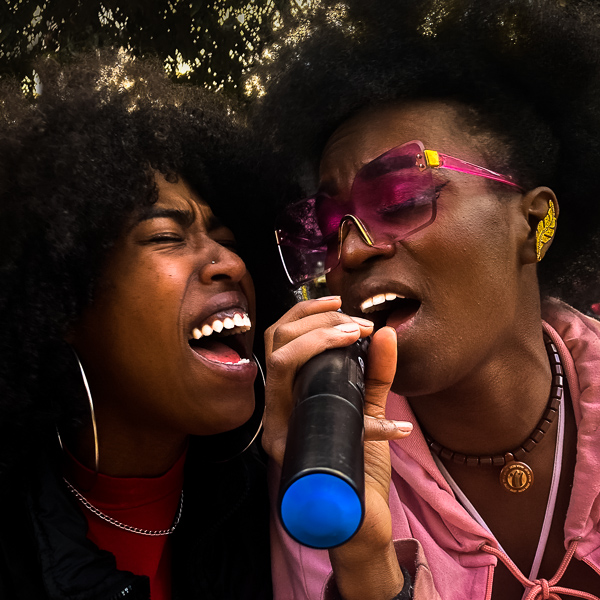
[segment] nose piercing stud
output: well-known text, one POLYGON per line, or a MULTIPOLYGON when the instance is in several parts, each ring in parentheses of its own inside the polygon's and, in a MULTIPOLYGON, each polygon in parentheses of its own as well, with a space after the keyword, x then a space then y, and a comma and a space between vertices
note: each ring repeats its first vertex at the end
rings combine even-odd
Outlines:
POLYGON ((216 261, 212 260, 211 262, 212 264, 216 264, 216 261))

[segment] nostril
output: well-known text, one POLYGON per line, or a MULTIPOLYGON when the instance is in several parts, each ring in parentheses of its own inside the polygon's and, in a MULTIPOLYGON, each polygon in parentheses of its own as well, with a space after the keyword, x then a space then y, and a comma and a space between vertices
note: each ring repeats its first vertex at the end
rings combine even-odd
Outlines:
POLYGON ((217 273, 211 276, 211 281, 219 281, 231 279, 231 278, 228 274, 222 273, 217 273))

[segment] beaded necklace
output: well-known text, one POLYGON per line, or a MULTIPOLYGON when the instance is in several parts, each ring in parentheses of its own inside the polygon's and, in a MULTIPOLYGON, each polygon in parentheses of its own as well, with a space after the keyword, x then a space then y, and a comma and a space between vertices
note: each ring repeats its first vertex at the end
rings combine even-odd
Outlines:
POLYGON ((530 466, 523 462, 524 457, 537 446, 550 428, 557 415, 564 396, 564 373, 560 357, 556 346, 548 336, 544 333, 544 339, 552 373, 552 385, 547 407, 542 417, 526 440, 516 448, 501 454, 489 455, 468 455, 452 451, 432 439, 428 434, 424 432, 427 443, 432 453, 440 458, 471 467, 483 466, 488 467, 502 467, 500 474, 500 480, 505 489, 514 493, 520 493, 526 491, 533 484, 534 474, 530 466))

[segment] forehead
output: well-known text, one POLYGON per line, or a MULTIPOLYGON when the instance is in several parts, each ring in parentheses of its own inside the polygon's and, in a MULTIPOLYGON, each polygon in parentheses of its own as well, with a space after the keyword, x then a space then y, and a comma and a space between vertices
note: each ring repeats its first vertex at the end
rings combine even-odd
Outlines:
POLYGON ((413 140, 421 140, 426 147, 476 163, 482 156, 481 141, 473 136, 465 120, 466 107, 450 101, 421 101, 407 104, 393 104, 364 110, 343 123, 334 133, 328 141, 323 152, 320 170, 322 180, 331 178, 344 179, 353 176, 358 169, 391 148, 413 140))
POLYGON ((213 228, 216 224, 217 220, 210 207, 180 176, 176 182, 170 182, 161 174, 157 174, 155 178, 158 194, 158 198, 154 208, 185 212, 190 213, 191 220, 198 220, 205 225, 207 229, 213 228))

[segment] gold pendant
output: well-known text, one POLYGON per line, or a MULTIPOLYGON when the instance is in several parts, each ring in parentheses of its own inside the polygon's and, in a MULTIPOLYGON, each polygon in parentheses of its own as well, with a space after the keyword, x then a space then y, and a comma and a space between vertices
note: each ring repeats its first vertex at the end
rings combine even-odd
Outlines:
POLYGON ((500 481, 508 491, 515 493, 519 493, 527 490, 533 484, 533 470, 526 464, 519 461, 513 461, 506 464, 502 469, 500 473, 500 481))

